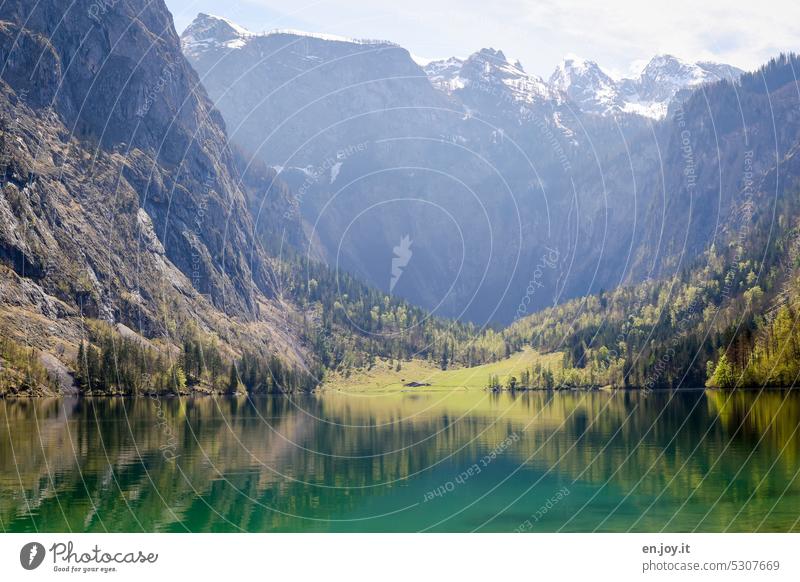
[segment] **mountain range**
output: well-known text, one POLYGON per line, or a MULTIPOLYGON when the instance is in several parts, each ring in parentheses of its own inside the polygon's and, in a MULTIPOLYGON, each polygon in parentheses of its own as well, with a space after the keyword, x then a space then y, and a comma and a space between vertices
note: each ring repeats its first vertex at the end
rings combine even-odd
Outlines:
MULTIPOLYGON (((526 103, 552 101, 558 104, 568 99, 583 112, 605 115, 628 113, 655 119, 664 119, 671 103, 686 97, 702 85, 722 80, 735 81, 744 71, 731 65, 705 61, 690 63, 669 54, 657 55, 650 60, 637 77, 614 79, 594 61, 577 58, 566 58, 546 80, 526 72, 519 61, 509 62, 501 50, 484 48, 465 58, 452 57, 441 60, 418 61, 434 88, 451 95, 470 86, 495 86, 502 84, 515 101, 526 103)), ((317 45, 314 41, 400 48, 390 41, 362 40, 291 30, 276 30, 264 33, 254 33, 226 18, 200 13, 181 35, 183 50, 189 59, 201 59, 206 53, 229 49, 246 49, 251 44, 268 46, 268 37, 281 36, 303 39, 304 46, 317 45)), ((314 60, 314 54, 306 54, 307 58, 314 60)))
POLYGON ((523 297, 533 310, 569 297, 642 279, 654 270, 631 250, 653 242, 642 240, 647 211, 662 198, 654 175, 672 129, 667 113, 691 96, 692 91, 720 81, 733 82, 742 72, 731 66, 707 63, 687 64, 672 56, 656 56, 636 79, 614 80, 592 62, 564 61, 548 81, 527 73, 519 62, 509 62, 502 51, 485 48, 464 59, 454 58, 419 65, 407 50, 391 42, 355 40, 288 31, 254 34, 226 19, 201 13, 182 34, 182 49, 226 121, 232 138, 248 154, 275 169, 297 195, 297 206, 310 242, 304 251, 389 292, 391 251, 406 234, 415 241, 413 259, 392 292, 445 316, 506 323, 517 317, 523 297), (547 249, 558 249, 563 266, 537 283, 543 286, 536 294, 526 293, 536 264, 547 249))
MULTIPOLYGON (((570 366, 609 366, 593 347, 594 338, 608 333, 603 317, 647 347, 647 362, 619 362, 618 370, 637 368, 637 382, 645 383, 663 345, 647 343, 646 327, 667 316, 670 334, 678 330, 683 307, 702 295, 704 309, 721 308, 727 319, 715 327, 716 338, 736 337, 735 316, 745 305, 767 305, 791 278, 789 251, 800 139, 795 56, 781 55, 750 74, 720 63, 688 64, 668 55, 654 58, 636 78, 615 80, 592 62, 568 59, 545 81, 495 49, 421 64, 399 44, 281 30, 256 35, 222 17, 200 14, 179 38, 163 0, 104 3, 11 0, 0 6, 0 338, 0 393, 45 378, 21 345, 33 350, 63 390, 73 389, 73 380, 88 393, 126 389, 132 369, 144 374, 136 389, 182 391, 189 386, 235 391, 309 387, 311 371, 365 369, 378 357, 399 361, 421 356, 444 367, 493 361, 527 345, 565 353, 570 366), (682 298, 665 314, 671 280, 680 284, 682 298), (757 243, 776 235, 762 262, 757 267, 757 243)), ((771 329, 772 320, 752 318, 747 329, 771 329)), ((746 368, 743 347, 736 365, 746 368)))
POLYGON ((636 114, 655 119, 662 119, 667 115, 670 105, 687 97, 694 90, 706 84, 722 80, 735 81, 744 71, 733 66, 707 62, 688 63, 670 55, 659 55, 650 60, 637 78, 612 79, 595 62, 579 59, 568 59, 562 62, 550 77, 550 85, 565 93, 584 111, 605 115, 624 113, 636 114))

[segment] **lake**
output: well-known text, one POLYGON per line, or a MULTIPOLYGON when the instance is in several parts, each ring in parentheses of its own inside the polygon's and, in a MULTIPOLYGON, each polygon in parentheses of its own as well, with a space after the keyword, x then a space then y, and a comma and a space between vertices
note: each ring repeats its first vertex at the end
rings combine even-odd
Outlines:
POLYGON ((3 531, 122 531, 126 532, 351 531, 387 532, 638 531, 797 531, 800 514, 800 393, 789 391, 686 391, 554 392, 494 393, 482 391, 414 392, 375 395, 326 392, 286 397, 229 397, 0 400, 0 525, 3 531))

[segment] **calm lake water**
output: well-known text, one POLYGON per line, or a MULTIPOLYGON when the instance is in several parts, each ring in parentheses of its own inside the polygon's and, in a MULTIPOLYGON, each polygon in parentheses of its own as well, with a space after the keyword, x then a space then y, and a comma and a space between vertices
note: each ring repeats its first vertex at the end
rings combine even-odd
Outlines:
POLYGON ((176 399, 0 400, 0 525, 4 531, 516 531, 797 531, 800 514, 800 392, 727 392, 697 391, 682 392, 544 393, 430 392, 364 396, 330 393, 292 397, 205 397, 176 399))

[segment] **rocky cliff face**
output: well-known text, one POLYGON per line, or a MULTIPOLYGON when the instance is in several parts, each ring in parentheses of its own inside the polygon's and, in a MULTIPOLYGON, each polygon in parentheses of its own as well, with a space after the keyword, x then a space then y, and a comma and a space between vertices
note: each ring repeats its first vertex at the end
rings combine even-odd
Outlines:
MULTIPOLYGON (((10 270, 4 278, 3 307, 28 311, 32 324, 44 326, 43 338, 60 338, 73 345, 80 332, 77 317, 81 314, 127 325, 146 335, 170 334, 177 322, 193 321, 205 330, 231 335, 234 320, 262 331, 260 342, 296 345, 296 339, 278 323, 271 260, 255 239, 273 216, 256 226, 248 209, 253 197, 269 195, 269 183, 255 193, 252 180, 244 180, 228 143, 224 124, 181 52, 170 14, 162 1, 124 0, 117 2, 10 2, 0 5, 0 114, 2 118, 2 194, 0 201, 0 256, 10 270)), ((283 199, 267 206, 276 208, 286 201, 287 191, 277 186, 270 193, 283 199)), ((19 328, 20 316, 7 317, 7 324, 19 328)))

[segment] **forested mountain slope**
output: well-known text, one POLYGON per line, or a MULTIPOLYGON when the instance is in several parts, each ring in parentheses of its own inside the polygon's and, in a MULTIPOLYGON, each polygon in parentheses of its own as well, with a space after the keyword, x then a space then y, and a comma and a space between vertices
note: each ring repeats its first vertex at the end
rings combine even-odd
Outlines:
MULTIPOLYGON (((741 154, 742 172, 738 183, 731 180, 715 216, 719 216, 711 246, 672 275, 570 301, 514 323, 504 334, 515 349, 527 343, 544 350, 564 350, 566 372, 559 380, 567 385, 605 385, 645 387, 714 386, 793 386, 800 371, 800 355, 796 323, 800 293, 800 266, 798 237, 800 202, 800 142, 795 138, 796 126, 747 125, 753 149, 741 154), (770 155, 775 157, 772 166, 766 165, 770 155)), ((771 108, 793 123, 798 101, 798 86, 793 74, 799 64, 794 54, 776 59, 758 72, 745 76, 736 88, 725 84, 711 88, 722 95, 738 93, 745 120, 771 108)), ((675 220, 681 220, 677 214, 690 212, 689 204, 670 200, 669 206, 675 220)), ((710 208, 694 208, 694 213, 709 221, 710 208)), ((703 197, 698 195, 690 202, 701 205, 703 197)))

